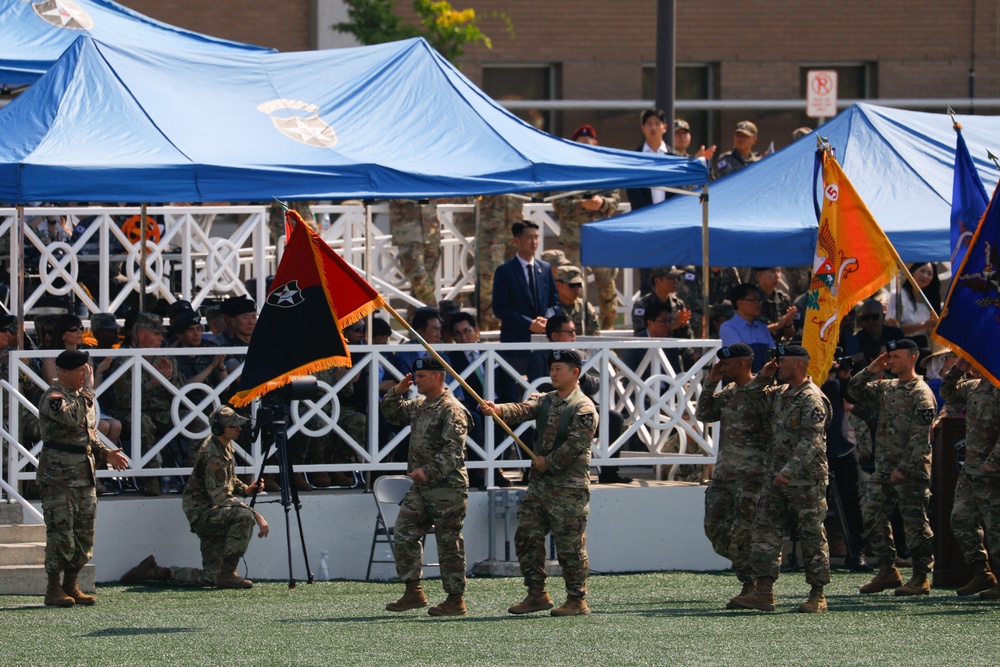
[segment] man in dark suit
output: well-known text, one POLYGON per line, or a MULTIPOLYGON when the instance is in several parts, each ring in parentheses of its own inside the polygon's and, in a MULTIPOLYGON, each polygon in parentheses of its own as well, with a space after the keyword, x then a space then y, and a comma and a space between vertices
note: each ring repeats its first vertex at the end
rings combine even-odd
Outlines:
MULTIPOLYGON (((501 320, 500 337, 501 342, 529 342, 532 334, 545 334, 545 312, 556 303, 557 296, 552 269, 548 263, 534 257, 539 245, 540 231, 538 225, 528 221, 518 221, 512 227, 516 251, 515 257, 498 267, 494 275, 493 298, 493 312, 501 320)), ((507 353, 508 361, 519 371, 524 372, 528 355, 528 350, 507 353)))

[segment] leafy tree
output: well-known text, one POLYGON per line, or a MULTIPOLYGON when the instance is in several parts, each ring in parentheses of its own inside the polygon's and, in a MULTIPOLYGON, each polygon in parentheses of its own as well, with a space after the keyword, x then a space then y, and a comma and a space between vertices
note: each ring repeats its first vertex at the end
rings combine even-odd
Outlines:
MULTIPOLYGON (((464 54, 466 45, 480 43, 492 49, 492 40, 480 27, 481 16, 473 9, 455 10, 447 0, 413 0, 413 9, 419 18, 422 28, 407 24, 395 11, 395 0, 345 0, 350 21, 335 24, 331 27, 338 32, 351 34, 362 44, 371 45, 422 36, 446 59, 454 63, 464 54)), ((503 22, 510 37, 514 38, 514 25, 505 13, 491 12, 482 16, 498 19, 503 22)))

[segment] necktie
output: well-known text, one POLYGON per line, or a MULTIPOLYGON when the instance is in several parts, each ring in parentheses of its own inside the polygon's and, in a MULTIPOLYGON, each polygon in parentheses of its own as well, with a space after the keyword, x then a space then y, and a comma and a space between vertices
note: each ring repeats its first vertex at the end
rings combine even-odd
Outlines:
MULTIPOLYGON (((483 369, 481 365, 475 368, 474 373, 480 383, 480 387, 484 390, 486 385, 483 369)), ((468 356, 470 364, 474 364, 479 358, 479 351, 469 351, 468 356)))
POLYGON ((535 277, 533 269, 533 263, 529 263, 527 266, 529 289, 531 296, 531 301, 533 309, 533 316, 538 313, 538 299, 537 295, 535 277))

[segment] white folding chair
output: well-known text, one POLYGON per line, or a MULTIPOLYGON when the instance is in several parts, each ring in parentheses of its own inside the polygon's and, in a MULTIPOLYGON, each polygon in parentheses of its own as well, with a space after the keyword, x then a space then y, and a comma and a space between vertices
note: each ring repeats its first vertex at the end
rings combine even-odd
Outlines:
MULTIPOLYGON (((412 481, 408 476, 400 475, 387 475, 376 478, 372 488, 377 510, 376 520, 366 576, 366 580, 370 579, 372 565, 376 563, 395 564, 394 537, 394 526, 401 502, 412 485, 412 481), (392 559, 388 560, 375 559, 375 552, 378 544, 384 544, 388 545, 392 559)), ((429 567, 436 567, 437 563, 423 563, 429 567)), ((427 533, 433 533, 433 527, 427 533)))

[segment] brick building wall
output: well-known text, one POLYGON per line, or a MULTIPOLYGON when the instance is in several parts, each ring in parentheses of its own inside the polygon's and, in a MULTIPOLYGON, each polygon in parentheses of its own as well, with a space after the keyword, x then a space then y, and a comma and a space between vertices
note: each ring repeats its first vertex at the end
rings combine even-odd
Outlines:
MULTIPOLYGON (((969 95, 969 73, 975 49, 975 97, 1000 97, 1000 41, 996 36, 998 4, 981 0, 955 0, 944 4, 927 0, 842 0, 838 3, 804 3, 799 0, 773 0, 751 3, 728 0, 678 0, 677 5, 677 64, 710 64, 716 69, 718 97, 728 100, 801 98, 801 68, 811 66, 869 64, 877 97, 963 99, 969 95)), ((493 11, 504 11, 515 24, 516 38, 509 40, 500 21, 484 17, 482 26, 493 39, 493 48, 471 47, 459 66, 474 83, 484 83, 483 67, 502 65, 556 65, 555 97, 562 99, 643 99, 643 67, 655 65, 656 0, 454 0, 455 7, 473 6, 483 17, 493 11)), ((163 21, 222 37, 291 51, 309 49, 328 26, 315 26, 315 3, 330 3, 338 0, 282 0, 278 3, 255 0, 170 0, 124 0, 130 7, 163 21)), ((698 117, 707 127, 694 126, 695 142, 709 135, 720 143, 720 150, 728 149, 730 128, 741 118, 750 118, 760 125, 759 148, 786 145, 790 129, 809 122, 802 113, 733 111, 698 117)), ((603 144, 632 149, 641 139, 637 113, 586 111, 553 115, 552 131, 566 136, 582 121, 596 125, 603 144)), ((401 12, 409 12, 409 0, 396 0, 401 12)))

